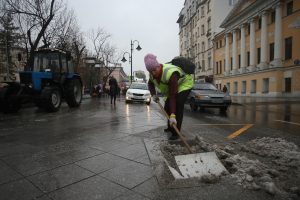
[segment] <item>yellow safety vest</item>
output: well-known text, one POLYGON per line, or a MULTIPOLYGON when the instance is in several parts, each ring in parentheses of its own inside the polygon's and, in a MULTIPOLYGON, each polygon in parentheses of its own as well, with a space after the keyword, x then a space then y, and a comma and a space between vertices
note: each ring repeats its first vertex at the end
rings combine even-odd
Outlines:
POLYGON ((150 81, 152 81, 154 83, 155 87, 159 89, 161 93, 165 96, 165 100, 169 95, 169 88, 168 84, 171 76, 174 72, 178 72, 179 73, 178 88, 178 93, 183 91, 191 89, 193 86, 193 78, 191 74, 186 74, 181 68, 174 65, 168 64, 163 64, 162 73, 161 79, 159 85, 158 83, 152 76, 150 73, 150 81))

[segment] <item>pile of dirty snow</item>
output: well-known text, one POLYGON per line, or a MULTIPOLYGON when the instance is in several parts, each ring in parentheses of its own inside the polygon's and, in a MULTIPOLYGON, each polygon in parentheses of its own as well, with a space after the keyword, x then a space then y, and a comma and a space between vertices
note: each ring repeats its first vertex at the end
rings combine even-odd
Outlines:
MULTIPOLYGON (((201 153, 214 151, 218 157, 230 174, 226 176, 231 179, 237 184, 246 189, 255 190, 263 190, 272 195, 278 194, 278 195, 286 197, 294 197, 299 198, 300 194, 298 186, 291 186, 289 189, 283 188, 284 184, 279 182, 281 176, 286 176, 280 169, 280 172, 271 165, 264 163, 257 159, 250 159, 244 155, 237 154, 235 149, 231 145, 221 146, 208 143, 202 137, 197 137, 191 146, 193 153, 201 153)), ((273 162, 275 164, 284 166, 287 169, 299 167, 300 155, 299 148, 294 144, 279 138, 259 138, 251 141, 242 146, 241 150, 245 151, 250 154, 274 158, 273 162)), ((174 157, 178 155, 184 155, 189 154, 186 148, 179 143, 177 144, 171 144, 165 141, 161 143, 161 150, 165 158, 172 167, 178 170, 174 157)), ((207 182, 204 179, 203 182, 207 182)))

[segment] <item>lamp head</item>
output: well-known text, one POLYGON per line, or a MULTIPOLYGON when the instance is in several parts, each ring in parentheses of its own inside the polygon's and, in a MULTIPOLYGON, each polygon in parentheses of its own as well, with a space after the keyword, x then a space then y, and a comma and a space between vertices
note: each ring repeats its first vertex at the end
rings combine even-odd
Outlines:
POLYGON ((136 50, 140 51, 142 49, 139 44, 136 49, 136 50))
POLYGON ((122 60, 120 61, 125 62, 127 61, 125 57, 123 56, 122 60))

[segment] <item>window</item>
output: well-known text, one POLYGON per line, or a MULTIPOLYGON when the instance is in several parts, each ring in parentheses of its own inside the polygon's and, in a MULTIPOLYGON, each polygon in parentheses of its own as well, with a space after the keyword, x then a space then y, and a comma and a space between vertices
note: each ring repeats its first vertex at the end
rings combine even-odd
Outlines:
POLYGON ((222 61, 219 61, 220 70, 220 74, 222 74, 222 61))
POLYGON ((205 33, 205 28, 203 24, 201 27, 201 35, 204 35, 205 33))
POLYGON ((293 12, 293 1, 290 1, 288 4, 287 2, 286 9, 287 16, 291 15, 293 12))
POLYGON ((242 81, 242 86, 241 93, 244 94, 246 93, 246 81, 242 81))
POLYGON ((256 93, 256 80, 252 80, 251 83, 251 93, 256 93))
POLYGON ((201 9, 201 18, 204 17, 205 13, 204 15, 204 6, 202 6, 201 9))
POLYGON ((263 78, 263 84, 262 89, 262 93, 268 93, 269 91, 269 78, 263 78))
POLYGON ((219 68, 218 64, 220 63, 216 62, 216 74, 219 74, 219 68))
POLYGON ((212 69, 211 68, 211 57, 208 57, 208 70, 212 69))
POLYGON ((258 28, 260 31, 262 24, 262 20, 263 19, 259 18, 258 23, 258 28))
POLYGON ((275 22, 275 18, 276 14, 275 11, 272 11, 270 15, 271 18, 270 22, 271 20, 271 24, 275 22))
POLYGON ((261 48, 257 48, 257 63, 259 64, 261 60, 261 56, 260 58, 261 52, 261 48))
POLYGON ((236 94, 237 94, 238 90, 238 82, 236 80, 234 83, 234 89, 233 93, 236 94))
POLYGON ((269 49, 270 61, 273 61, 274 59, 274 43, 272 43, 268 46, 270 46, 269 49))
POLYGON ((286 60, 291 59, 292 59, 292 37, 288 37, 290 38, 286 38, 285 41, 285 58, 286 60))
POLYGON ((247 52, 247 66, 250 66, 250 52, 247 52))
POLYGON ((230 83, 225 84, 227 85, 227 89, 229 90, 227 90, 229 94, 230 92, 230 83))
POLYGON ((230 60, 231 64, 231 71, 233 68, 233 58, 231 56, 230 60))
POLYGON ((222 40, 220 40, 220 48, 222 48, 222 40))
POLYGON ((202 42, 202 52, 205 52, 205 44, 206 43, 202 42))
POLYGON ((238 67, 240 70, 241 66, 241 55, 238 55, 238 67))
POLYGON ((290 93, 291 91, 291 78, 289 77, 290 78, 285 78, 285 92, 290 93))
POLYGON ((248 35, 250 35, 250 24, 248 24, 247 29, 248 35))
POLYGON ((210 9, 210 1, 208 1, 207 6, 207 12, 208 14, 211 10, 210 9))
POLYGON ((202 70, 204 73, 205 69, 205 60, 202 60, 202 70))

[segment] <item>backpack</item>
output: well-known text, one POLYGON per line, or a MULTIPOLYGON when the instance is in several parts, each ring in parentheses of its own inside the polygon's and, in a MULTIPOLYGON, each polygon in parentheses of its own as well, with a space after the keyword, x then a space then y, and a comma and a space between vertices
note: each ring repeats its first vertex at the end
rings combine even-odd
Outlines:
POLYGON ((174 65, 181 68, 186 74, 194 74, 195 70, 195 66, 196 67, 194 63, 187 58, 179 56, 180 57, 176 57, 172 59, 170 63, 173 65, 174 65))

